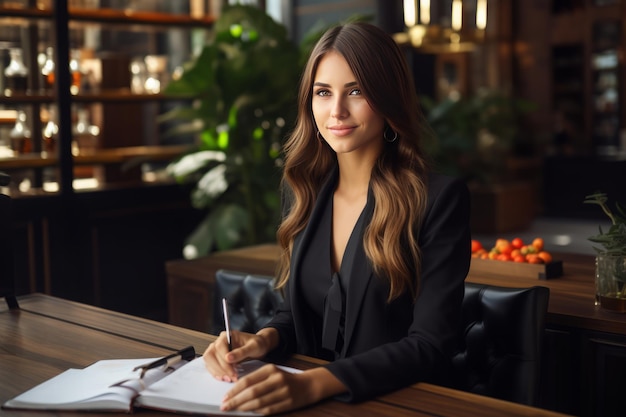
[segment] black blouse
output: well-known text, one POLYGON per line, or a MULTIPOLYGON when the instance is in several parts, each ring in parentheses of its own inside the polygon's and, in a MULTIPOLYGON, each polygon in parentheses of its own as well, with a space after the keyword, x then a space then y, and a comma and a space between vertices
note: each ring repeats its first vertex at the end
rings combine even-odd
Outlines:
POLYGON ((333 200, 331 196, 325 203, 324 212, 312 236, 302 261, 300 271, 302 277, 300 290, 308 307, 314 314, 315 319, 312 325, 321 342, 325 360, 332 360, 337 358, 343 346, 344 336, 346 295, 349 282, 348 265, 354 262, 357 245, 362 245, 364 216, 362 211, 351 234, 344 252, 339 272, 333 272, 331 265, 331 251, 333 200))

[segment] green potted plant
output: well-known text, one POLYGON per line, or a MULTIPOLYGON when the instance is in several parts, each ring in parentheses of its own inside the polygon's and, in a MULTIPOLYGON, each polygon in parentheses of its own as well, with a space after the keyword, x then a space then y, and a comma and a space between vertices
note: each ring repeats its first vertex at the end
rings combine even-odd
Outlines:
POLYGON ((216 250, 273 241, 279 217, 280 150, 282 141, 293 124, 296 106, 297 85, 300 73, 300 49, 288 38, 286 29, 256 6, 225 6, 215 24, 212 36, 203 47, 199 55, 185 65, 181 74, 175 75, 165 90, 166 94, 192 98, 190 104, 175 108, 159 117, 160 122, 175 122, 175 126, 167 134, 194 134, 199 139, 197 149, 183 156, 169 166, 169 171, 179 182, 194 184, 191 199, 193 206, 208 213, 187 240, 183 251, 185 258, 194 258, 216 250))
POLYGON ((613 211, 609 205, 607 194, 598 192, 585 197, 584 203, 598 205, 608 217, 611 222, 609 229, 605 231, 599 225, 599 234, 589 237, 590 241, 600 245, 593 248, 597 251, 596 260, 596 300, 602 308, 620 312, 626 312, 626 213, 624 209, 619 203, 615 203, 613 211))
POLYGON ((432 140, 428 142, 426 149, 439 170, 465 179, 472 193, 472 229, 479 233, 504 233, 526 229, 534 218, 534 204, 536 191, 533 182, 510 177, 508 164, 513 156, 517 144, 521 142, 528 143, 528 133, 524 133, 523 124, 523 117, 535 108, 531 102, 514 97, 497 90, 480 90, 475 95, 454 99, 448 98, 438 102, 426 97, 421 98, 427 120, 432 129, 432 140))
POLYGON ((436 140, 429 142, 428 151, 437 164, 438 168, 451 174, 464 178, 469 182, 484 184, 491 184, 502 181, 506 176, 506 160, 512 155, 514 147, 522 134, 521 117, 533 109, 531 102, 515 98, 496 90, 480 90, 474 95, 457 99, 447 98, 438 102, 426 97, 421 97, 427 120, 433 131, 436 140))

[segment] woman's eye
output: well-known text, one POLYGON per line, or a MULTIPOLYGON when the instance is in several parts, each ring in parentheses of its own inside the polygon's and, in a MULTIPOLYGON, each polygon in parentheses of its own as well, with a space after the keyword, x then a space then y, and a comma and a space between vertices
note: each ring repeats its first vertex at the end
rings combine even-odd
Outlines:
POLYGON ((322 96, 322 97, 331 95, 330 94, 330 92, 328 90, 324 89, 320 89, 315 92, 315 95, 322 96))
POLYGON ((352 90, 351 90, 349 94, 352 95, 361 95, 361 90, 359 89, 354 89, 352 90))

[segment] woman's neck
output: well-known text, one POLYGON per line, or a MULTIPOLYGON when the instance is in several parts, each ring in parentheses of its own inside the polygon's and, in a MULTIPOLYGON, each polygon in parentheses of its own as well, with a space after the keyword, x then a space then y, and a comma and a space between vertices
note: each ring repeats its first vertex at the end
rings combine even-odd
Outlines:
POLYGON ((349 195, 360 196, 367 193, 371 176, 372 169, 375 163, 375 159, 354 158, 347 154, 343 154, 338 157, 339 175, 336 192, 349 196, 349 195))

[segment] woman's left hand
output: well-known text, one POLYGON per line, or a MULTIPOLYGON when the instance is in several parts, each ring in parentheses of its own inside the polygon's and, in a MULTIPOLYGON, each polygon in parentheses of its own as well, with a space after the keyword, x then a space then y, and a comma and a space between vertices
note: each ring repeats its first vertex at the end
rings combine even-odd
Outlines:
POLYGON ((265 415, 279 413, 304 407, 341 392, 345 391, 344 385, 324 368, 317 368, 298 373, 291 373, 284 371, 272 364, 268 364, 238 380, 226 395, 222 403, 222 411, 253 411, 265 415))

